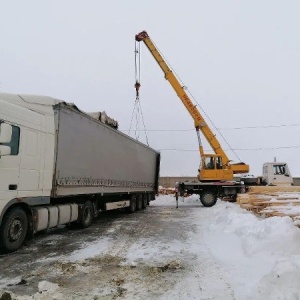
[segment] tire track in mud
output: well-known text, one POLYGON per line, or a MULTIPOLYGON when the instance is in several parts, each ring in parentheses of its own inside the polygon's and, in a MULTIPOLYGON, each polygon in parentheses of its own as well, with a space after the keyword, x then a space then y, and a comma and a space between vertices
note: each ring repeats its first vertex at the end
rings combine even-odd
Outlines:
MULTIPOLYGON (((119 298, 126 299, 157 298, 175 284, 174 279, 182 270, 180 263, 172 262, 172 256, 167 256, 163 263, 158 264, 146 262, 141 257, 133 266, 126 262, 126 258, 129 253, 132 246, 137 246, 143 248, 147 252, 147 247, 151 247, 151 241, 160 241, 159 250, 168 252, 168 241, 176 237, 184 238, 184 233, 178 235, 173 227, 177 224, 178 220, 167 226, 168 220, 172 215, 168 209, 161 209, 149 208, 148 210, 137 213, 133 215, 124 215, 102 229, 101 236, 111 238, 112 242, 101 254, 83 261, 68 262, 67 256, 61 258, 57 261, 52 261, 39 265, 34 272, 26 275, 26 278, 31 282, 31 286, 23 286, 23 294, 26 294, 26 290, 30 293, 36 292, 37 288, 32 286, 35 283, 36 287, 39 280, 47 280, 60 285, 59 292, 65 296, 65 299, 103 299, 112 299, 119 298), (169 230, 165 228, 169 226, 169 230)), ((94 227, 93 231, 98 232, 94 227)), ((88 241, 92 237, 87 237, 88 241)), ((57 245, 60 246, 59 240, 57 245)))
MULTIPOLYGON (((132 247, 138 245, 147 253, 148 242, 157 239, 155 235, 159 226, 155 225, 155 229, 153 229, 153 217, 158 214, 160 218, 165 216, 166 210, 161 215, 158 211, 153 214, 150 209, 148 212, 142 212, 135 214, 133 220, 116 222, 114 231, 108 230, 109 234, 114 236, 114 242, 107 250, 104 256, 109 255, 117 260, 117 264, 109 268, 117 268, 117 274, 112 274, 112 281, 116 283, 119 289, 123 289, 122 299, 141 299, 141 297, 152 298, 156 298, 174 285, 174 281, 168 278, 170 272, 174 273, 181 269, 180 263, 170 259, 170 257, 163 263, 157 264, 141 258, 137 257, 137 259, 133 264, 127 259, 132 247), (146 222, 148 218, 150 222, 146 222)), ((166 245, 161 245, 162 249, 166 245)))
POLYGON ((58 292, 64 295, 64 299, 104 299, 174 299, 235 299, 230 283, 230 274, 214 260, 211 250, 201 242, 201 234, 205 229, 198 225, 193 218, 193 209, 201 209, 201 207, 181 207, 177 210, 172 207, 151 206, 145 210, 129 215, 125 214, 105 215, 91 227, 80 232, 64 230, 53 245, 50 236, 43 238, 38 242, 20 252, 19 258, 13 255, 7 264, 11 265, 11 272, 17 271, 17 266, 14 262, 23 260, 34 247, 38 254, 41 250, 40 261, 31 260, 31 264, 35 266, 35 270, 30 270, 30 263, 21 274, 26 277, 27 283, 21 287, 15 286, 9 288, 15 292, 29 295, 37 292, 37 285, 39 281, 44 280, 59 284, 58 292), (75 251, 82 251, 86 245, 97 245, 103 239, 110 239, 105 249, 93 257, 83 260, 71 261, 67 259, 75 251), (52 260, 42 260, 45 256, 52 260), (223 298, 217 298, 221 292, 223 298), (46 244, 49 248, 43 248, 46 244))

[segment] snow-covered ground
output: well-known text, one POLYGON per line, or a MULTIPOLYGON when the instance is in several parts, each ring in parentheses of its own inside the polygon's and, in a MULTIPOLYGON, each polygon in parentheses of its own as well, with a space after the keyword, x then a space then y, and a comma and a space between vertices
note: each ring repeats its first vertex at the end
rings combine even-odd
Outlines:
MULTIPOLYGON (((289 217, 260 218, 232 203, 223 202, 219 201, 213 208, 202 210, 194 210, 192 214, 192 222, 201 227, 206 227, 205 233, 199 241, 197 231, 190 234, 190 238, 194 240, 193 247, 202 248, 204 243, 212 256, 211 258, 223 266, 236 299, 300 299, 300 230, 293 223, 289 217)), ((173 294, 181 293, 186 287, 190 288, 189 278, 187 278, 177 286, 173 294)), ((169 197, 159 197, 156 205, 171 205, 169 197)), ((191 205, 197 201, 197 196, 191 196, 180 205, 191 205)), ((196 260, 194 270, 201 269, 201 264, 196 260)), ((218 299, 223 299, 220 294, 218 299)))
MULTIPOLYGON (((49 267, 38 268, 30 276, 40 276, 37 292, 31 295, 13 296, 17 299, 149 299, 235 299, 239 300, 266 299, 300 299, 300 231, 289 217, 260 218, 234 204, 220 201, 213 208, 204 208, 196 196, 192 196, 179 201, 179 208, 175 210, 175 198, 170 195, 156 197, 147 210, 115 220, 105 233, 93 241, 87 241, 74 251, 63 255, 58 253, 43 260, 49 267), (142 223, 146 218, 149 223, 142 223)), ((5 282, 18 282, 20 278, 4 278, 0 276, 0 290, 5 288, 5 282)))

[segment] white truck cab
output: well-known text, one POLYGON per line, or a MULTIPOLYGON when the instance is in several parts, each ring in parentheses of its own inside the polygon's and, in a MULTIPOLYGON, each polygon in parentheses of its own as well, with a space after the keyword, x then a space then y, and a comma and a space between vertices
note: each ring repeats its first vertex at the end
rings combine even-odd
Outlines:
POLYGON ((50 198, 54 165, 54 159, 55 131, 53 106, 61 101, 49 97, 30 95, 20 95, 0 93, 0 209, 0 245, 9 251, 17 249, 21 244, 28 232, 28 228, 30 224, 29 219, 32 215, 31 206, 50 204, 50 198))
POLYGON ((293 179, 290 172, 287 164, 282 162, 269 162, 263 164, 263 172, 262 179, 263 183, 267 184, 268 185, 293 185, 293 179))

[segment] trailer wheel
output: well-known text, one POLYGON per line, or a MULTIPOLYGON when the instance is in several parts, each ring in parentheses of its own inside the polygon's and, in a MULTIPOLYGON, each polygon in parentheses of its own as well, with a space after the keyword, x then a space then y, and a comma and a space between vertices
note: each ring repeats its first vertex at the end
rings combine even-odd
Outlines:
POLYGON ((137 203, 136 198, 133 194, 130 200, 130 205, 131 206, 127 207, 127 211, 130 213, 134 213, 136 210, 137 203))
POLYGON ((24 241, 27 234, 28 228, 28 218, 26 212, 22 208, 18 207, 9 211, 7 215, 5 215, 0 232, 0 242, 1 250, 5 252, 11 252, 15 251, 20 248, 24 241))
POLYGON ((86 228, 90 226, 91 225, 93 221, 94 213, 93 204, 90 202, 92 201, 89 201, 85 202, 82 208, 81 213, 80 224, 82 228, 86 228))
POLYGON ((147 194, 143 194, 145 195, 142 195, 142 207, 143 209, 147 208, 148 202, 148 198, 147 194))
POLYGON ((203 193, 200 197, 200 200, 203 205, 203 206, 208 207, 212 207, 217 201, 217 197, 215 193, 211 192, 207 192, 203 193))
POLYGON ((147 199, 147 205, 150 205, 150 202, 152 198, 152 195, 150 194, 148 194, 147 199))
POLYGON ((143 207, 143 197, 141 194, 137 196, 137 209, 138 211, 142 209, 143 207))

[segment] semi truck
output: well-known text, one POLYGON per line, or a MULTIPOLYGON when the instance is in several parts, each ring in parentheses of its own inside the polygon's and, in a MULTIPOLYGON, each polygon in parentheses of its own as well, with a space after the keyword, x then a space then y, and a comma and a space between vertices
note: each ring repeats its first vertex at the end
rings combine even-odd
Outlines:
POLYGON ((89 227, 100 211, 124 208, 131 213, 146 208, 150 201, 154 199, 158 189, 158 183, 160 160, 160 153, 138 141, 117 130, 117 126, 109 126, 107 122, 103 123, 97 113, 86 113, 78 109, 75 105, 51 97, 34 95, 23 95, 0 93, 0 248, 2 252, 12 252, 21 247, 25 239, 32 237, 34 233, 67 224, 76 223, 82 227, 89 227))

